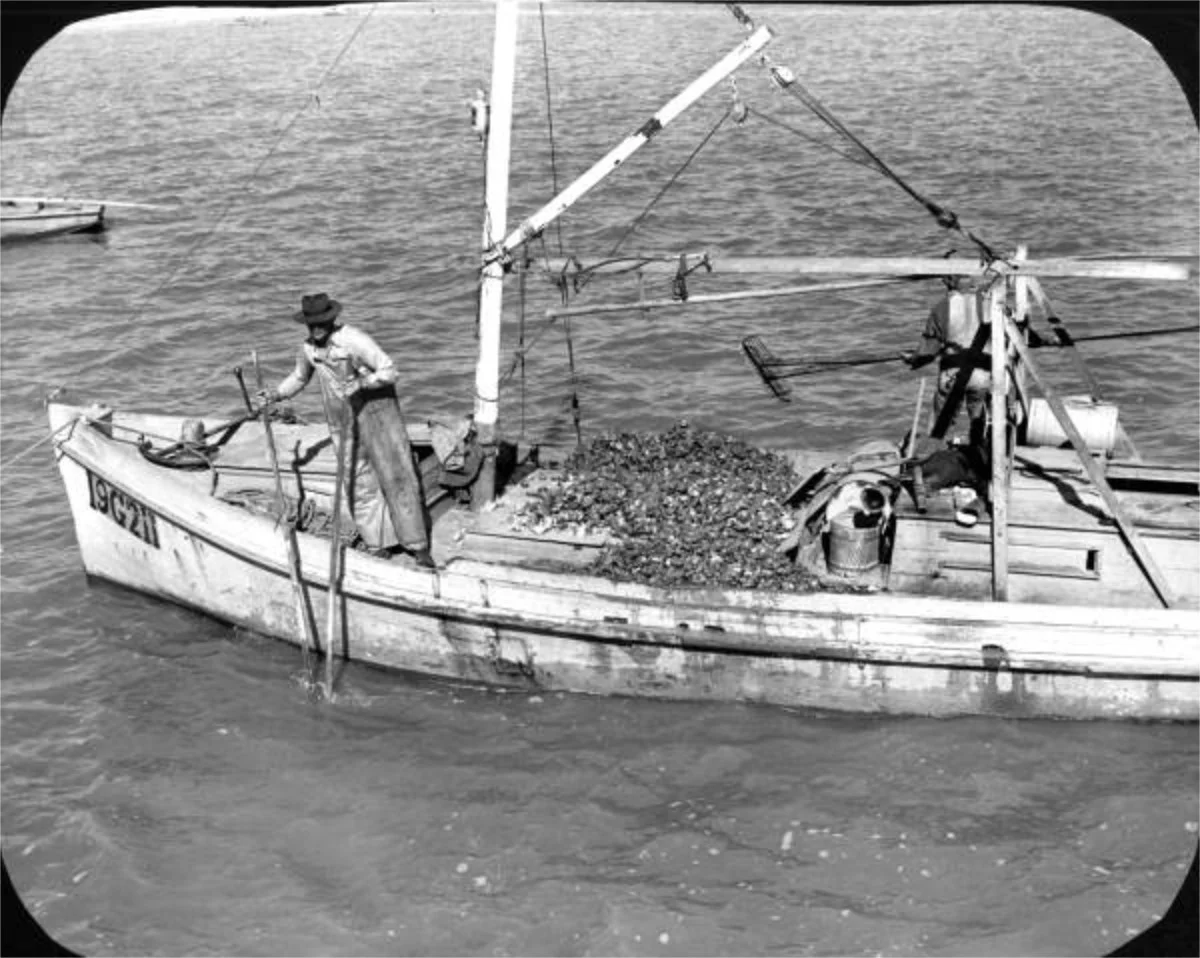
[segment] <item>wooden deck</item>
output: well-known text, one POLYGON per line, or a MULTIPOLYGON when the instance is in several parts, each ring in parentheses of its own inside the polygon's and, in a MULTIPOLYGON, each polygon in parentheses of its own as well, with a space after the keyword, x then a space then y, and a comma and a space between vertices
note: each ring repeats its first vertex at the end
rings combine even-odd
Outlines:
MULTIPOLYGON (((1158 607, 1157 599, 1101 498, 1072 450, 1020 447, 1014 458, 1008 509, 1009 600, 1013 601, 1117 607, 1158 607)), ((554 529, 536 525, 521 514, 525 505, 554 481, 562 450, 541 451, 541 465, 523 449, 508 485, 489 507, 474 513, 439 484, 439 466, 428 442, 428 428, 410 427, 433 523, 432 553, 441 566, 470 561, 566 572, 584 572, 613 538, 605 529, 554 529)), ((923 513, 905 492, 895 503, 896 526, 889 565, 834 584, 902 594, 991 599, 992 531, 986 508, 981 508, 978 523, 970 528, 956 521, 951 489, 930 494, 923 513)), ((1179 603, 1200 609, 1200 474, 1195 468, 1101 459, 1107 478, 1179 603)), ((274 427, 286 493, 294 497, 299 489, 325 506, 332 495, 335 465, 330 438, 322 426, 276 423, 274 427)), ((274 493, 274 479, 260 423, 245 423, 222 445, 215 473, 193 472, 192 481, 221 497, 247 490, 274 493)), ((828 453, 787 452, 797 475, 834 460, 828 453)), ((141 427, 154 435, 153 417, 141 417, 141 427)))
MULTIPOLYGON (((1156 605, 1155 595, 1125 543, 1110 512, 1070 449, 1018 449, 1013 468, 1008 514, 1009 598, 1016 601, 1135 607, 1156 605)), ((894 592, 986 599, 991 594, 991 523, 985 510, 973 528, 956 522, 951 489, 929 496, 927 512, 921 513, 907 496, 897 502, 897 522, 889 585, 894 592)), ((1200 503, 1194 470, 1129 463, 1109 463, 1106 475, 1176 597, 1187 606, 1200 606, 1200 580, 1197 563, 1200 552, 1200 503)))

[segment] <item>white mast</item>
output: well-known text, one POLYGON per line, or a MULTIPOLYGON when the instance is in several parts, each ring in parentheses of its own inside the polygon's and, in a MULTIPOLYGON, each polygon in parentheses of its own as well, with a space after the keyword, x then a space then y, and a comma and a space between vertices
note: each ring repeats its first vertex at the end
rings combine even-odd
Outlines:
MULTIPOLYGON (((490 109, 486 135, 485 217, 482 249, 489 250, 503 239, 507 225, 507 203, 518 12, 517 0, 496 0, 496 15, 490 109)), ((499 357, 504 269, 502 263, 493 260, 484 264, 479 299, 479 356, 477 365, 474 419, 484 458, 479 477, 473 488, 473 505, 477 508, 489 502, 494 494, 499 387, 499 357)))
POLYGON ((498 0, 493 66, 491 120, 487 140, 486 222, 484 232, 484 266, 480 292, 479 353, 476 377, 475 423, 484 459, 472 493, 472 505, 478 509, 492 499, 494 490, 499 388, 499 355, 504 259, 517 247, 533 238, 680 114, 769 43, 773 35, 767 27, 760 28, 674 98, 608 154, 505 238, 517 12, 515 0, 498 0))

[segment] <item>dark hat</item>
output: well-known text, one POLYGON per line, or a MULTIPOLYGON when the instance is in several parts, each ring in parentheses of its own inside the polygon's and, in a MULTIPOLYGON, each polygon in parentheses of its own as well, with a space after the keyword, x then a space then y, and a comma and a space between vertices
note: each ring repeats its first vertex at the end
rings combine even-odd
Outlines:
POLYGON ((311 326, 316 325, 322 325, 333 322, 341 312, 342 307, 339 302, 331 298, 324 292, 315 294, 302 296, 302 309, 293 314, 294 321, 311 326))

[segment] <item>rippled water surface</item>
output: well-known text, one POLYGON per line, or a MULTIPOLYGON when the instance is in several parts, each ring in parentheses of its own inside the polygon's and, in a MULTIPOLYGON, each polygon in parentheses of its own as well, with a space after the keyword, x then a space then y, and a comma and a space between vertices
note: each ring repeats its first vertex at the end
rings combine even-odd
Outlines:
MULTIPOLYGON (((4 111, 0 175, 4 194, 72 194, 176 205, 177 212, 114 211, 108 233, 4 248, 0 273, 3 854, 29 906, 56 939, 86 954, 915 954, 1100 954, 1148 925, 1168 907, 1196 845, 1198 751, 1195 727, 1043 722, 883 720, 757 708, 496 694, 351 668, 334 708, 307 701, 293 649, 83 578, 64 496, 47 447, 41 398, 56 385, 117 406, 185 412, 239 407, 232 367, 258 348, 272 377, 284 373, 297 340, 287 315, 303 292, 327 289, 396 356, 411 415, 471 410, 475 271, 482 218, 482 154, 466 103, 489 80, 492 19, 488 8, 434 3, 401 7, 67 32, 33 58, 4 111)), ((750 6, 779 33, 769 52, 908 181, 995 245, 1029 244, 1032 255, 1196 252, 1198 135, 1182 93, 1148 44, 1106 19, 1071 9, 981 5, 917 8, 750 6)), ((571 329, 584 431, 663 427, 682 417, 764 442, 825 448, 905 430, 916 382, 904 369, 879 366, 794 381, 795 402, 778 404, 746 366, 737 343, 753 331, 789 354, 822 356, 910 346, 937 288, 575 319, 571 329)), ((726 123, 621 247, 627 251, 712 250, 734 255, 941 254, 956 244, 895 184, 753 115, 743 127, 726 123)), ((522 20, 511 212, 525 216, 742 39, 723 5, 578 4, 545 8, 555 151, 546 146, 546 72, 536 6, 522 20)), ((1093 344, 1086 355, 1145 455, 1191 463, 1200 451, 1196 337, 1093 344)), ((724 84, 562 219, 565 251, 606 254, 730 106, 724 84)), ((556 292, 531 282, 525 301, 510 287, 504 348, 510 357, 524 323, 529 360, 505 381, 502 402, 509 434, 569 439, 571 376, 563 327, 541 321, 556 292)), ((1060 280, 1046 285, 1077 335, 1196 322, 1197 286, 1060 280)), ((751 65, 737 76, 746 104, 820 140, 823 128, 751 65)), ((633 298, 632 282, 595 282, 591 301, 633 298)), ((1044 361, 1066 390, 1079 386, 1061 355, 1044 361)), ((697 274, 693 293, 727 290, 697 274)))

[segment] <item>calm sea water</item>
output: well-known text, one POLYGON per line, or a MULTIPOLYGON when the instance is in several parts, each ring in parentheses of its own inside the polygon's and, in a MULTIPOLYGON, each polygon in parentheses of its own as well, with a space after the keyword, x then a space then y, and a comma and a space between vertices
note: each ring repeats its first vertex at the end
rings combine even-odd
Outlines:
MULTIPOLYGON (((335 707, 309 704, 293 649, 83 578, 63 491, 46 447, 42 397, 56 385, 116 406, 186 412, 239 407, 232 367, 257 348, 273 378, 287 370, 298 332, 287 318, 302 293, 327 289, 396 356, 412 416, 471 410, 477 249, 481 230, 482 156, 466 103, 490 75, 491 11, 436 3, 395 9, 68 32, 30 62, 4 113, 0 176, 4 194, 77 195, 176 205, 176 212, 114 211, 109 233, 5 248, 2 260, 2 743, 3 855, 29 907, 57 940, 87 954, 610 954, 1065 955, 1102 953, 1149 925, 1170 903, 1196 846, 1198 750, 1195 728, 1128 724, 885 720, 741 707, 496 694, 351 668, 335 707)), ((1026 242, 1036 255, 1195 252, 1198 222, 1197 133, 1182 93, 1148 44, 1108 20, 1070 9, 974 5, 936 8, 749 7, 780 35, 769 51, 914 186, 997 246, 1026 242)), ((886 366, 794 381, 794 403, 776 403, 742 359, 738 341, 753 331, 787 354, 823 356, 911 345, 937 288, 576 320, 571 328, 584 430, 663 427, 682 417, 768 443, 826 447, 903 432, 917 387, 910 373, 886 366)), ((623 251, 712 250, 734 255, 941 254, 956 245, 896 186, 783 129, 754 119, 723 127, 645 219, 623 251)), ((546 147, 546 72, 536 6, 522 20, 511 210, 524 216, 733 46, 743 33, 721 5, 578 4, 545 9, 555 150, 546 147)), ((1197 343, 1195 338, 1097 343, 1086 354, 1144 454, 1192 463, 1200 452, 1197 343)), ((563 249, 605 255, 731 104, 724 84, 562 220, 563 249)), ((505 349, 536 338, 524 370, 504 383, 507 434, 569 439, 571 376, 563 327, 541 320, 556 293, 531 282, 525 303, 509 292, 505 349)), ((1070 281, 1047 284, 1061 315, 1079 335, 1196 322, 1197 286, 1070 281)), ((737 83, 749 106, 820 139, 823 128, 750 66, 737 83)), ((591 301, 633 298, 632 283, 594 282, 591 301)), ((1062 357, 1044 357, 1066 392, 1078 387, 1062 357)), ((697 273, 693 293, 729 289, 697 273)))

